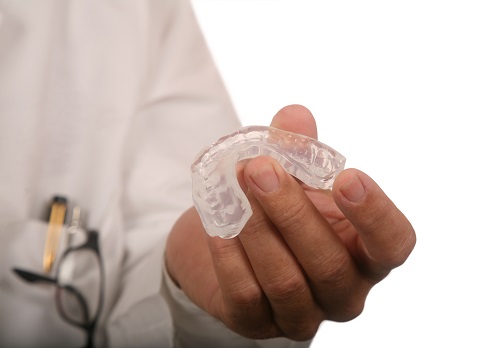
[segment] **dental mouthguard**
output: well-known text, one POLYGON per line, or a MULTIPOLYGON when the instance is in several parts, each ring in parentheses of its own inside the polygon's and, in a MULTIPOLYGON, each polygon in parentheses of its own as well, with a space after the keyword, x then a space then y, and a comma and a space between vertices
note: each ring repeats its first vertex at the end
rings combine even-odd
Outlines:
POLYGON ((249 126, 241 129, 220 139, 211 145, 203 149, 196 157, 191 167, 192 175, 192 187, 193 201, 206 231, 211 236, 218 236, 222 238, 233 238, 239 234, 252 214, 250 204, 238 182, 236 171, 236 162, 260 156, 269 156, 277 160, 287 172, 311 187, 319 189, 332 189, 334 180, 344 168, 346 158, 330 147, 312 138, 302 135, 281 130, 276 128, 263 126, 249 126))

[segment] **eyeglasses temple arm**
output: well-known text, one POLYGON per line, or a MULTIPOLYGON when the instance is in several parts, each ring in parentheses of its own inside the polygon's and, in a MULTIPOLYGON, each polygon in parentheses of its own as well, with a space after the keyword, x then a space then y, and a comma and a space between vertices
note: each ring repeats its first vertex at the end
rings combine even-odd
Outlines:
POLYGON ((43 275, 28 271, 17 268, 13 268, 12 271, 25 281, 33 283, 36 282, 56 283, 56 280, 52 278, 43 275))

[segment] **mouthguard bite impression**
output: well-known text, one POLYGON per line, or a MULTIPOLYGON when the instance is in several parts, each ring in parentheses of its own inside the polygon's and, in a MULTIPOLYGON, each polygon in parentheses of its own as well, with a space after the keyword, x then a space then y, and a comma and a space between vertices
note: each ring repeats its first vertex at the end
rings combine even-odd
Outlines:
POLYGON ((238 161, 259 156, 269 156, 277 160, 287 172, 294 176, 309 186, 320 189, 331 189, 334 181, 339 172, 344 169, 345 157, 330 147, 312 138, 270 127, 260 126, 248 126, 220 139, 200 152, 191 166, 192 176, 192 191, 194 204, 208 235, 228 238, 237 237, 252 214, 250 205, 238 182, 236 174, 236 165, 238 161))

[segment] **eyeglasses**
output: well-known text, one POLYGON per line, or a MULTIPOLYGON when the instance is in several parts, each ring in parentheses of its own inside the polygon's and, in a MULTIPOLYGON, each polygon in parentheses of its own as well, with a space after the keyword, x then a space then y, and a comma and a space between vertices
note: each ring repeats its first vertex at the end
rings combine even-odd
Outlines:
POLYGON ((64 251, 58 264, 56 274, 54 278, 17 268, 12 269, 16 274, 26 281, 33 283, 49 283, 56 286, 55 301, 58 312, 63 319, 70 324, 85 330, 87 336, 85 348, 94 348, 94 333, 103 306, 104 290, 104 270, 101 255, 99 250, 98 235, 97 231, 87 231, 86 236, 86 241, 76 246, 70 246, 64 251))

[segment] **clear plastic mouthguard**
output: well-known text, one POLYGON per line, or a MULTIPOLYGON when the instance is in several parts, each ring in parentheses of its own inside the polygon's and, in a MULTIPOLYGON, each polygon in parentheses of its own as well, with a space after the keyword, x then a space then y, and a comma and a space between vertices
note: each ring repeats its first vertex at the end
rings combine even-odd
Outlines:
POLYGON ((238 182, 236 174, 236 165, 238 161, 259 156, 269 156, 277 160, 286 171, 311 187, 321 189, 331 189, 334 181, 340 171, 344 169, 345 157, 330 147, 312 138, 270 127, 260 126, 248 126, 220 139, 200 152, 191 166, 192 176, 192 191, 194 204, 208 235, 229 238, 237 236, 241 231, 252 214, 250 205, 238 182))

